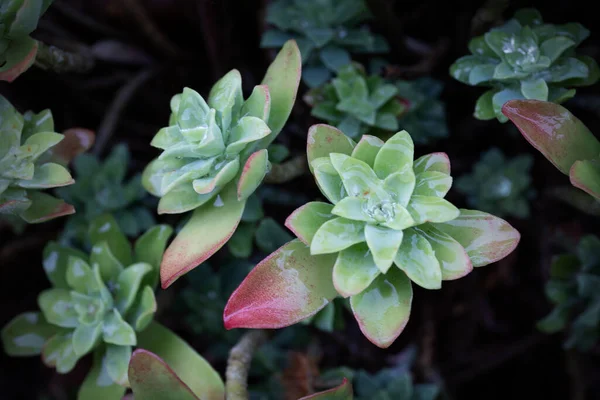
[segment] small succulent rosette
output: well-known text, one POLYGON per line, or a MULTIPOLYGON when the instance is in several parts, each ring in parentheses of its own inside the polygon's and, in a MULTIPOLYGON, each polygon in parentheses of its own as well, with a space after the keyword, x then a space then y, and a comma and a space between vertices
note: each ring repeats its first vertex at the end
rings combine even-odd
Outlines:
POLYGON ((499 216, 512 216, 520 218, 527 218, 530 213, 529 201, 535 197, 535 190, 531 188, 531 177, 530 172, 533 162, 533 157, 528 154, 519 155, 513 158, 506 158, 500 149, 492 148, 483 154, 480 159, 475 165, 472 173, 461 176, 456 182, 456 189, 465 195, 469 206, 481 209, 499 216))
POLYGON ((241 218, 247 199, 259 186, 270 167, 267 148, 281 130, 291 112, 295 99, 301 74, 301 60, 298 48, 294 41, 289 41, 284 46, 267 71, 261 85, 255 87, 250 96, 244 101, 240 73, 233 69, 212 87, 207 101, 194 90, 187 88, 172 98, 169 126, 162 129, 154 136, 151 145, 162 150, 161 154, 147 166, 142 176, 142 184, 152 194, 159 197, 158 213, 174 214, 194 211, 190 219, 167 250, 161 269, 162 286, 166 287, 183 274, 203 262, 226 243, 234 232, 241 218))
POLYGON ((387 42, 382 36, 374 34, 359 25, 369 19, 371 15, 367 6, 363 0, 327 0, 315 2, 302 0, 277 0, 270 3, 267 9, 266 22, 275 27, 266 31, 261 40, 261 47, 279 49, 287 40, 296 39, 301 52, 304 68, 302 79, 310 87, 318 87, 326 82, 343 67, 351 63, 351 54, 368 53, 386 53, 390 50, 387 42))
POLYGON ((458 209, 444 198, 452 183, 448 157, 443 153, 432 153, 414 160, 413 140, 406 131, 399 132, 385 142, 375 137, 366 135, 356 144, 341 132, 327 125, 315 125, 309 131, 307 152, 309 164, 321 191, 330 203, 315 201, 302 206, 288 217, 286 225, 299 238, 281 247, 256 266, 230 298, 224 313, 225 327, 277 328, 293 324, 316 313, 337 296, 349 297, 353 313, 366 337, 380 347, 390 346, 403 330, 409 318, 413 293, 411 281, 425 289, 440 289, 443 280, 453 280, 465 276, 473 269, 499 260, 514 250, 520 238, 520 234, 504 220, 484 212, 458 209))
POLYGON ((554 258, 550 270, 550 278, 546 285, 545 291, 548 298, 555 307, 548 316, 538 322, 538 329, 547 333, 552 333, 567 330, 567 339, 564 344, 566 348, 587 352, 596 346, 600 337, 600 239, 592 234, 581 238, 574 254, 562 254, 554 258))
MULTIPOLYGON (((534 100, 511 100, 502 107, 503 114, 513 122, 528 142, 538 150, 558 169, 564 174, 568 176, 572 185, 593 197, 596 200, 600 200, 600 140, 576 117, 565 108, 557 104, 534 100), (560 121, 560 123, 548 123, 548 121, 560 121)), ((591 211, 593 206, 587 208, 591 211)))
POLYGON ((600 76, 598 65, 593 58, 575 54, 575 48, 589 36, 589 31, 579 23, 569 23, 561 25, 546 24, 537 10, 531 9, 522 9, 517 12, 513 18, 503 25, 492 29, 484 35, 472 39, 469 45, 470 54, 459 59, 450 67, 450 74, 456 79, 468 85, 492 87, 477 100, 474 116, 479 119, 486 120, 497 118, 501 123, 509 120, 501 112, 502 104, 513 99, 533 99, 561 103, 574 96, 576 86, 586 86, 594 84, 600 76))
POLYGON ((18 229, 22 227, 23 223, 39 223, 75 212, 73 206, 44 192, 45 189, 69 185, 75 183, 65 165, 77 154, 88 149, 93 142, 94 133, 81 129, 71 129, 62 134, 54 132, 54 123, 50 110, 45 110, 37 114, 29 111, 21 115, 4 97, 0 96, 0 130, 2 137, 0 144, 0 218, 7 219, 18 229))
POLYGON ((312 107, 311 115, 325 121, 330 125, 334 125, 348 136, 356 140, 363 134, 370 134, 379 135, 397 131, 399 126, 398 116, 405 111, 405 106, 397 97, 399 90, 394 84, 386 82, 383 78, 377 75, 367 76, 363 66, 354 63, 340 69, 336 77, 331 82, 319 88, 313 89, 305 95, 304 100, 312 107))
POLYGON ((44 14, 52 2, 52 0, 4 0, 0 6, 0 80, 8 81, 12 81, 29 68, 35 60, 38 48, 38 42, 29 36, 36 28, 40 17, 44 14))
POLYGON ((111 215, 103 215, 91 222, 89 235, 93 246, 90 254, 52 242, 47 245, 44 251, 43 268, 53 287, 40 293, 38 300, 40 312, 27 312, 16 317, 2 329, 2 341, 5 351, 12 356, 28 356, 41 355, 44 363, 62 374, 70 372, 81 358, 90 353, 94 353, 94 365, 80 391, 79 399, 88 399, 84 394, 106 394, 105 400, 120 399, 128 385, 127 370, 133 347, 146 345, 145 340, 140 344, 140 332, 148 330, 150 334, 157 329, 152 321, 157 307, 153 288, 158 284, 158 269, 166 243, 172 232, 170 227, 163 225, 153 227, 138 239, 132 247, 111 215), (96 379, 101 371, 102 379, 96 379))
POLYGON ((149 196, 141 184, 141 175, 137 174, 126 181, 130 160, 129 151, 125 143, 114 146, 106 159, 102 161, 92 154, 81 154, 73 162, 73 169, 77 180, 75 184, 55 190, 56 194, 63 199, 74 205, 78 212, 68 218, 60 238, 61 243, 78 244, 86 244, 89 223, 95 218, 104 213, 111 213, 115 218, 121 230, 129 237, 136 237, 157 223, 149 206, 149 196))

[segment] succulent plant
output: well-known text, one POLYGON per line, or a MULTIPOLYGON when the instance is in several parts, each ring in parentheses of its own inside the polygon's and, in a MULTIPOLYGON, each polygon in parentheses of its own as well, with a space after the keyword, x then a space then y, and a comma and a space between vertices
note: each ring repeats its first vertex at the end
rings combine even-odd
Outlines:
POLYGON ((260 184, 269 168, 268 146, 281 130, 289 115, 295 100, 301 73, 301 62, 299 50, 294 41, 288 41, 269 68, 261 85, 256 86, 248 99, 243 99, 240 73, 233 69, 214 85, 206 102, 197 92, 188 88, 171 100, 171 115, 168 127, 161 129, 150 144, 163 150, 159 157, 149 164, 143 173, 142 184, 152 194, 159 197, 158 213, 181 213, 194 210, 193 215, 167 250, 161 269, 162 286, 166 287, 183 274, 207 259, 226 243, 234 232, 241 218, 246 201, 260 184))
POLYGON ((288 39, 295 39, 299 46, 303 61, 304 69, 302 79, 310 87, 317 87, 328 81, 334 73, 351 62, 351 53, 384 53, 389 51, 389 46, 382 36, 373 34, 366 29, 357 26, 370 17, 370 13, 364 0, 321 0, 314 2, 299 0, 275 0, 268 6, 266 19, 268 23, 276 27, 265 31, 261 41, 261 48, 280 48, 288 39))
POLYGON ((538 328, 547 333, 553 333, 567 329, 569 333, 565 344, 565 348, 575 348, 581 351, 588 351, 596 345, 600 336, 600 239, 596 236, 590 235, 581 238, 576 250, 575 254, 564 254, 557 256, 553 259, 550 271, 550 279, 546 285, 546 294, 548 298, 555 306, 552 312, 542 320, 538 322, 538 328))
POLYGON ((63 374, 71 371, 82 357, 93 352, 95 356, 95 366, 80 391, 79 399, 89 399, 83 393, 110 390, 111 394, 100 398, 111 399, 120 399, 127 385, 127 369, 133 346, 140 345, 139 334, 148 328, 152 337, 157 328, 149 328, 156 310, 156 302, 153 289, 158 281, 158 268, 167 241, 173 229, 165 225, 154 226, 137 240, 133 249, 112 216, 107 214, 97 218, 91 223, 89 235, 93 246, 90 255, 54 242, 49 243, 44 251, 44 270, 53 287, 40 293, 38 301, 41 312, 27 312, 16 317, 2 329, 2 342, 7 353, 13 356, 29 356, 41 354, 43 362, 63 374), (99 381, 95 378, 96 366, 103 372, 103 380, 99 381))
POLYGON ((445 105, 439 98, 443 88, 443 82, 428 77, 424 77, 413 80, 396 80, 394 83, 398 89, 397 96, 406 109, 399 115, 399 128, 410 132, 415 144, 427 144, 439 139, 447 137, 449 133, 446 121, 446 116, 445 105))
POLYGON ((352 310, 364 335, 379 347, 387 347, 398 337, 408 320, 412 299, 411 281, 427 289, 439 289, 443 280, 457 279, 468 274, 475 267, 483 266, 503 258, 515 248, 519 240, 519 233, 502 219, 480 211, 460 210, 444 199, 452 183, 449 160, 444 153, 432 153, 413 161, 413 143, 407 131, 398 132, 386 142, 366 134, 357 145, 341 132, 327 125, 316 125, 309 129, 307 151, 309 164, 323 195, 332 203, 312 202, 301 207, 288 217, 286 225, 298 238, 281 247, 256 266, 229 299, 224 314, 225 328, 277 328, 293 324, 316 313, 337 296, 349 297, 352 310))
POLYGON ((51 4, 53 0, 5 0, 0 6, 0 80, 8 81, 12 81, 30 67, 35 60, 38 48, 38 42, 29 36, 36 28, 40 17, 42 16, 51 4))
POLYGON ((4 97, 0 96, 0 130, 2 137, 0 144, 0 217, 18 225, 21 219, 28 223, 38 223, 76 212, 72 206, 42 191, 44 189, 68 185, 75 183, 66 167, 72 157, 90 147, 93 141, 93 133, 80 129, 73 129, 61 134, 54 132, 54 123, 50 110, 45 110, 37 114, 29 111, 22 115, 4 97))
POLYGON ((579 23, 569 23, 561 25, 545 24, 537 9, 523 9, 518 11, 513 18, 503 25, 492 29, 483 36, 475 37, 469 44, 470 54, 459 59, 450 67, 450 75, 467 85, 492 87, 477 100, 474 116, 485 121, 495 117, 501 122, 507 122, 507 117, 502 114, 501 108, 506 101, 514 99, 533 99, 558 103, 564 102, 575 95, 575 86, 587 86, 595 83, 600 76, 600 71, 595 60, 588 56, 576 55, 574 49, 589 36, 589 31, 579 23))
POLYGON ((508 160, 499 148, 493 148, 482 154, 480 161, 476 163, 471 174, 461 176, 456 182, 456 189, 467 197, 467 204, 471 207, 477 207, 482 210, 501 216, 509 215, 521 218, 528 218, 530 210, 529 203, 536 193, 530 186, 532 181, 530 171, 534 158, 528 154, 522 154, 508 160))
POLYGON ((73 185, 55 190, 59 196, 75 206, 78 212, 69 218, 61 235, 61 243, 86 243, 89 223, 98 216, 105 213, 111 213, 115 218, 122 232, 131 237, 136 237, 155 224, 155 219, 144 202, 148 196, 141 183, 141 178, 139 174, 134 176, 125 182, 130 159, 129 150, 125 144, 115 145, 109 156, 102 162, 93 154, 81 154, 72 162, 77 182, 73 185))
POLYGON ((358 64, 351 64, 341 69, 335 79, 322 87, 310 90, 304 98, 307 103, 312 106, 312 115, 335 126, 351 138, 358 138, 362 135, 369 133, 373 134, 397 131, 399 126, 397 118, 405 109, 404 105, 397 99, 398 89, 395 85, 388 83, 381 77, 377 75, 366 76, 364 68, 358 64))

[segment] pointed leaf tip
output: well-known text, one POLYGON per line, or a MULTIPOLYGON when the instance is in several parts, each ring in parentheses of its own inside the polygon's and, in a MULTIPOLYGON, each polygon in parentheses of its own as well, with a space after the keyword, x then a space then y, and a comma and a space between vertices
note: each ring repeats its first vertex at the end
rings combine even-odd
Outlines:
POLYGON ((351 383, 345 377, 340 385, 331 389, 324 391, 300 398, 299 400, 353 400, 353 391, 351 383))

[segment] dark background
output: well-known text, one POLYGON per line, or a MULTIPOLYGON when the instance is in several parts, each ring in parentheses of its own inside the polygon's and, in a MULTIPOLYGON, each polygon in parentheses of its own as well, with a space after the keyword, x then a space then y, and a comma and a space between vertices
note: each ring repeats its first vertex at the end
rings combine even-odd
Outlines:
MULTIPOLYGON (((351 318, 339 341, 324 334, 325 354, 322 368, 344 364, 376 371, 390 356, 401 351, 408 343, 417 343, 421 349, 414 371, 419 380, 443 380, 449 394, 456 399, 593 399, 600 398, 599 348, 586 354, 566 353, 562 348, 563 336, 538 333, 534 324, 551 309, 543 293, 550 257, 559 250, 555 238, 559 232, 575 239, 585 233, 600 231, 598 218, 590 217, 544 194, 549 187, 568 183, 566 178, 529 145, 510 124, 475 120, 472 116, 475 101, 482 90, 451 80, 447 69, 456 58, 466 54, 473 18, 483 1, 414 1, 392 1, 394 13, 384 13, 370 24, 373 30, 385 35, 393 50, 388 58, 394 65, 409 66, 421 61, 419 56, 402 45, 404 37, 415 38, 432 46, 444 42, 447 48, 432 63, 432 69, 424 71, 446 83, 442 98, 446 102, 450 137, 416 149, 417 156, 432 151, 446 151, 451 158, 454 177, 468 172, 484 150, 496 145, 509 155, 528 153, 534 155, 533 184, 539 196, 532 203, 532 215, 528 220, 508 219, 523 235, 518 249, 503 261, 475 271, 459 281, 445 282, 442 291, 416 290, 411 319, 404 333, 387 351, 378 349, 363 338, 351 318)), ((148 145, 156 131, 167 123, 170 97, 187 85, 206 95, 211 85, 232 67, 241 70, 246 95, 261 80, 271 55, 259 47, 266 1, 254 0, 142 0, 161 31, 179 51, 174 57, 146 38, 132 21, 122 0, 57 0, 44 17, 34 36, 48 43, 80 42, 89 46, 113 39, 128 45, 127 52, 110 47, 100 53, 103 58, 89 74, 57 74, 33 68, 11 84, 0 83, 0 90, 19 110, 52 108, 58 132, 75 125, 96 130, 116 115, 108 111, 117 93, 142 74, 151 74, 124 105, 105 153, 116 142, 127 142, 132 152, 134 170, 139 170, 158 153, 148 145), (118 56, 122 61, 106 61, 118 56)), ((46 242, 57 236, 63 222, 57 221, 29 227, 23 236, 15 237, 7 226, 0 226, 0 326, 21 312, 36 309, 36 295, 48 285, 41 267, 41 252, 46 242)), ((36 358, 16 359, 0 353, 0 399, 38 399, 41 392, 59 400, 62 387, 76 387, 88 370, 84 361, 68 376, 58 376, 36 358)), ((580 22, 593 32, 582 45, 581 52, 600 60, 600 18, 594 1, 511 1, 503 17, 508 18, 520 7, 536 6, 548 23, 580 22)), ((293 154, 304 153, 306 132, 314 122, 306 105, 299 98, 290 121, 278 140, 289 146, 293 154)), ((578 89, 577 100, 565 104, 593 131, 600 132, 599 86, 578 89)), ((203 352, 210 344, 194 338, 186 327, 166 310, 160 320, 171 326, 203 352)), ((318 194, 309 174, 285 186, 290 190, 318 194)), ((274 207, 266 212, 281 222, 292 209, 274 207)), ((448 199, 458 206, 465 206, 464 199, 452 190, 448 199)), ((176 293, 185 283, 178 283, 168 290, 176 293)), ((370 1, 377 6, 386 0, 370 1)))

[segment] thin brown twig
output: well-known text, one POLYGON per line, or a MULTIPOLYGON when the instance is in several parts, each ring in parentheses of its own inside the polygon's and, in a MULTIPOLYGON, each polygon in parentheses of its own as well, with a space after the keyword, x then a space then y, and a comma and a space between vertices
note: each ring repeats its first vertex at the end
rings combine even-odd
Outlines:
POLYGON ((154 46, 166 55, 170 57, 176 56, 179 52, 177 48, 160 30, 156 25, 144 7, 139 0, 123 0, 124 5, 144 34, 154 46))
POLYGON ((303 155, 298 155, 287 161, 280 164, 273 164, 271 169, 267 175, 265 176, 264 183, 273 184, 280 184, 288 182, 301 176, 306 172, 307 166, 306 157, 303 155))
POLYGON ((38 40, 38 50, 36 55, 35 64, 38 67, 45 70, 51 70, 57 73, 75 72, 82 73, 89 71, 95 66, 95 59, 87 47, 83 45, 75 43, 69 43, 68 47, 72 48, 72 51, 54 45, 50 45, 38 40))
POLYGON ((250 365, 254 352, 267 340, 267 333, 263 330, 253 330, 243 335, 239 342, 231 349, 227 364, 226 375, 226 400, 248 400, 247 382, 250 365))

